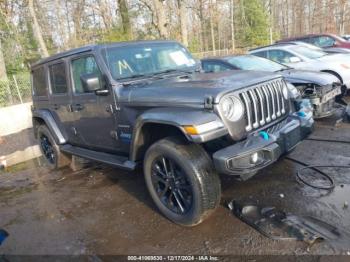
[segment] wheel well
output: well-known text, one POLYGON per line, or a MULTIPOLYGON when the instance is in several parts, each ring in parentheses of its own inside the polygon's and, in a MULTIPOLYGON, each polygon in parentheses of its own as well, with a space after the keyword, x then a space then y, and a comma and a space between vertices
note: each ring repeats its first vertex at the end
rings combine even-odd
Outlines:
POLYGON ((341 76, 337 73, 331 70, 324 70, 320 71, 323 72, 331 74, 338 78, 343 85, 343 80, 341 76))
POLYGON ((42 125, 46 125, 45 121, 42 118, 38 117, 33 117, 32 119, 33 123, 34 137, 37 138, 37 131, 39 126, 42 125))
POLYGON ((179 137, 185 140, 187 140, 186 136, 183 133, 178 127, 166 124, 150 123, 145 123, 142 127, 138 135, 134 144, 132 159, 135 161, 143 159, 145 153, 150 146, 157 141, 166 137, 173 136, 179 137))

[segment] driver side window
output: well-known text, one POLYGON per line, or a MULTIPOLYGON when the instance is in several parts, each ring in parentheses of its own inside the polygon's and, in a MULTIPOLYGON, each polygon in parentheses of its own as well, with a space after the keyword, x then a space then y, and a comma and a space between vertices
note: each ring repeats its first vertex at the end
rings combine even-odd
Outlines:
POLYGON ((272 50, 268 51, 268 56, 270 60, 284 64, 285 63, 291 63, 291 57, 295 57, 294 55, 286 51, 280 50, 272 50))
POLYGON ((76 59, 71 62, 74 87, 74 92, 79 94, 84 93, 89 93, 90 91, 84 89, 80 77, 87 74, 92 74, 97 75, 100 80, 100 84, 102 79, 100 70, 99 69, 94 57, 91 55, 87 56, 76 59))
POLYGON ((208 62, 203 62, 203 70, 206 72, 218 72, 230 70, 232 69, 222 63, 208 62))

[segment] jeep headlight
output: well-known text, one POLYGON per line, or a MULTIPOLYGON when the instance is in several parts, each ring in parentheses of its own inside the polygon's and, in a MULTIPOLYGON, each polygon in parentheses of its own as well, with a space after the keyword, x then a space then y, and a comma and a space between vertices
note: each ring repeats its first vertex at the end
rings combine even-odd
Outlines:
POLYGON ((282 87, 282 92, 284 99, 286 99, 287 100, 289 96, 288 95, 289 91, 287 85, 288 84, 284 84, 282 87))
POLYGON ((234 122, 237 121, 243 116, 244 112, 244 107, 240 99, 235 96, 227 96, 221 101, 220 105, 223 116, 230 121, 234 122))
POLYGON ((290 83, 286 82, 286 84, 282 89, 283 96, 284 96, 286 100, 288 98, 288 94, 287 93, 287 98, 285 96, 284 92, 290 93, 290 98, 294 99, 300 97, 301 95, 299 91, 295 86, 290 83), (287 89, 286 90, 286 91, 283 90, 287 89))

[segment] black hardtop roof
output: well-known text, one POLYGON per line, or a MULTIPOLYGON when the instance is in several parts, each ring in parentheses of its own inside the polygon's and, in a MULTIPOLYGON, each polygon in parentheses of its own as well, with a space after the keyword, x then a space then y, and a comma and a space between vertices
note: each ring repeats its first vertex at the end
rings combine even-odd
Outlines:
POLYGON ((110 43, 102 44, 98 44, 88 45, 77 48, 72 49, 62 52, 60 52, 51 56, 44 58, 41 59, 31 65, 31 68, 56 60, 73 55, 81 53, 98 49, 101 49, 105 47, 114 47, 130 45, 150 44, 150 43, 154 44, 169 43, 178 43, 178 42, 171 40, 141 40, 137 41, 127 41, 110 43))

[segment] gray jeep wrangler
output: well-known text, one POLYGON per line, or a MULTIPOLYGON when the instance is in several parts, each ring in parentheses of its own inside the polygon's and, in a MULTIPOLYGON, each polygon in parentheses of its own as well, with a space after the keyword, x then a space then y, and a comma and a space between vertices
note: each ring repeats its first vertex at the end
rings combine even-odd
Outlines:
POLYGON ((298 91, 276 74, 249 71, 210 73, 200 73, 200 66, 183 46, 173 41, 139 41, 81 47, 46 58, 32 65, 33 106, 32 110, 34 132, 50 168, 58 168, 69 164, 73 155, 111 165, 128 170, 134 170, 142 161, 146 185, 155 204, 165 216, 176 223, 187 226, 199 224, 219 205, 221 193, 219 174, 228 174, 244 180, 276 161, 281 155, 293 149, 313 128, 312 111, 308 102, 298 98, 298 91))

